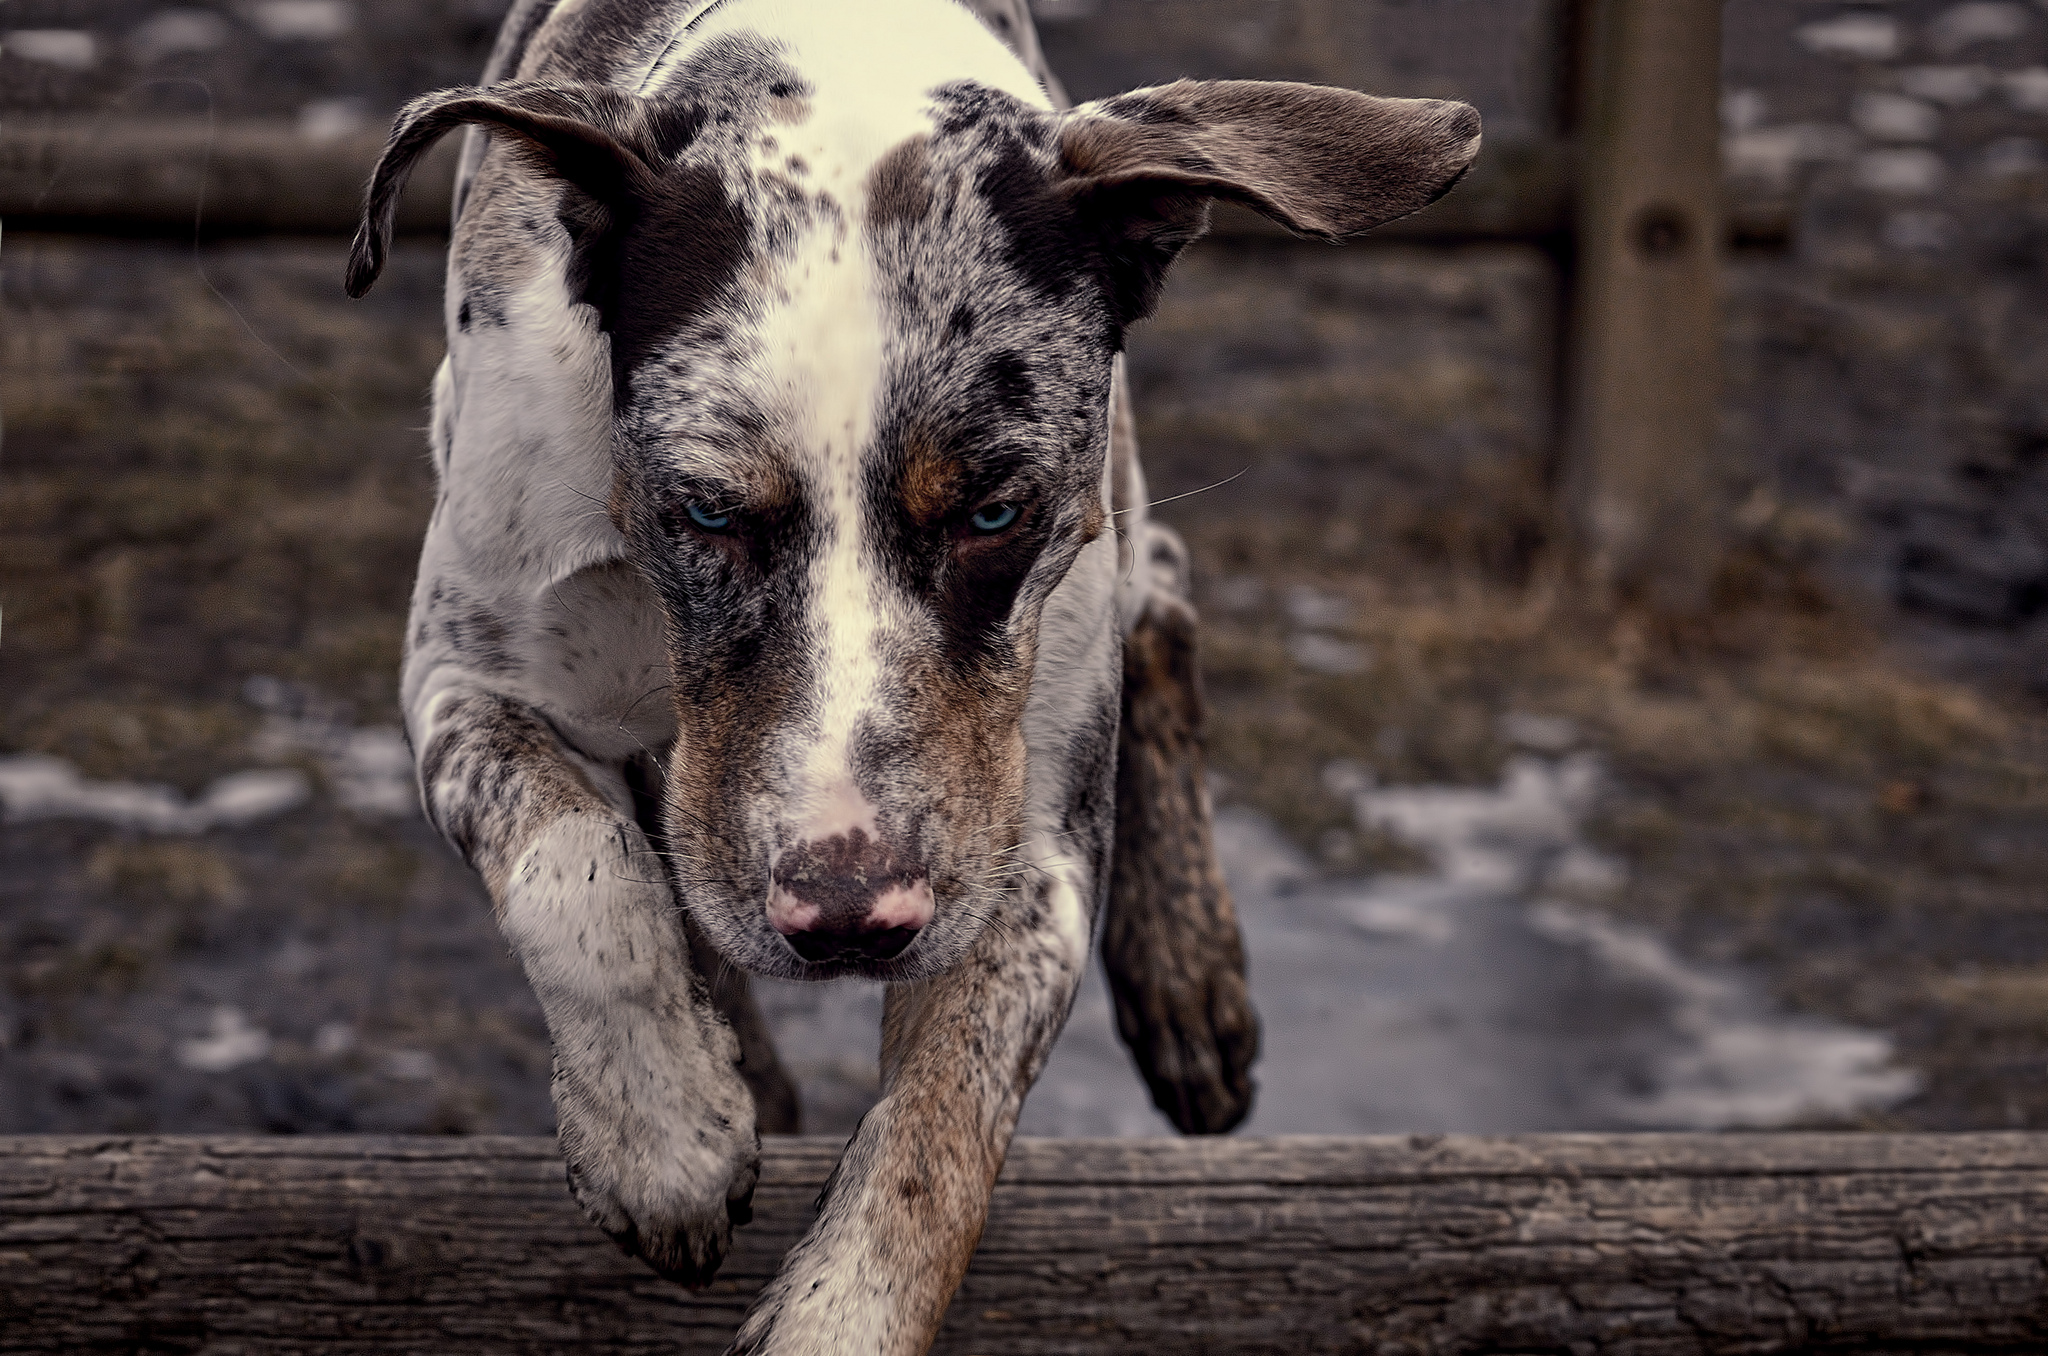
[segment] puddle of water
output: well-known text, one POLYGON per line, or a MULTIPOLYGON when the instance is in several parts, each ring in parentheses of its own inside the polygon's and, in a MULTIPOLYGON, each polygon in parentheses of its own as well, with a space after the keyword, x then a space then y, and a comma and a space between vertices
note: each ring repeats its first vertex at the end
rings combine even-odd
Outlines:
MULTIPOLYGON (((1776 1010, 1751 974, 1684 961, 1659 938, 1545 892, 1597 893, 1625 887, 1623 868, 1585 844, 1577 828, 1599 788, 1599 765, 1589 754, 1512 760, 1498 788, 1379 788, 1348 779, 1359 823, 1393 832, 1431 854, 1432 873, 1324 881, 1267 820, 1239 808, 1218 814, 1218 842, 1244 929, 1253 992, 1265 1025, 1257 1104, 1244 1133, 1510 1132, 1765 1127, 1889 1106, 1918 1090, 1918 1075, 1893 1066, 1888 1036, 1776 1010)), ((1066 1033, 1023 1114, 1022 1134, 1168 1134, 1115 1036, 1105 985, 1091 970, 1066 1033)))

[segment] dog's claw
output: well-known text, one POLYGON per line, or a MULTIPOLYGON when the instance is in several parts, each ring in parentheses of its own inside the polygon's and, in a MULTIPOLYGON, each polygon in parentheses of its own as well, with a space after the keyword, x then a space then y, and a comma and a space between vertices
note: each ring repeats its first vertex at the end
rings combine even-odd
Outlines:
POLYGON ((596 1186, 593 1174, 571 1159, 566 1172, 571 1192, 593 1222, 627 1255, 639 1258, 659 1275, 694 1290, 710 1284, 731 1248, 734 1228, 751 1221, 751 1199, 758 1177, 757 1155, 736 1174, 720 1201, 708 1202, 695 1197, 711 1194, 682 1191, 674 1179, 660 1185, 641 1177, 630 1181, 636 1198, 630 1205, 623 1195, 629 1183, 615 1178, 608 1187, 596 1186))

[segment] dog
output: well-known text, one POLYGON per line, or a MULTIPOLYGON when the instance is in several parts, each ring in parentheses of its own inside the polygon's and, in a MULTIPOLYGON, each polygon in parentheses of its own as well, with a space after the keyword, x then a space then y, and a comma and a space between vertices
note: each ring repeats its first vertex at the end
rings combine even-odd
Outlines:
POLYGON ((1098 935, 1123 1032, 1160 1107, 1186 1132, 1228 1130, 1248 1110, 1257 1037, 1236 923, 1211 846, 1185 551, 1147 512, 1120 353, 1216 198, 1246 204, 1297 232, 1337 240, 1427 205, 1477 154, 1480 122, 1469 106, 1278 83, 1182 81, 1071 108, 1044 66, 1023 0, 517 0, 480 86, 429 93, 402 110, 371 180, 346 284, 359 297, 379 274, 405 177, 438 137, 465 128, 430 438, 439 484, 408 623, 401 692, 427 816, 480 874, 550 1028, 560 1143, 574 1197, 619 1245, 684 1284, 705 1284, 748 1215, 763 1129, 795 1129, 797 1109, 743 975, 887 980, 880 1098, 853 1134, 807 1232, 749 1311, 734 1351, 924 1351, 967 1267, 1021 1104, 1061 1028, 1098 935))

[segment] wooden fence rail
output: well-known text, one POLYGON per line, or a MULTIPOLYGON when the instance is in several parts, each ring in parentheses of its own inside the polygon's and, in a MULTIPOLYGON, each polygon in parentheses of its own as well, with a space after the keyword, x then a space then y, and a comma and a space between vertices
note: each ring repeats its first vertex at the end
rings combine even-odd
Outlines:
MULTIPOLYGON (((316 141, 283 123, 53 116, 15 118, 0 126, 0 217, 10 229, 190 237, 196 228, 205 235, 308 234, 348 237, 356 228, 364 184, 384 142, 382 127, 316 141)), ((1450 196, 1416 216, 1381 227, 1370 239, 1455 243, 1499 240, 1554 241, 1568 233, 1573 212, 1572 150, 1555 139, 1491 137, 1474 169, 1450 196)), ((445 234, 458 138, 449 138, 428 154, 401 201, 398 229, 409 234, 445 234)), ((1782 240, 1791 229, 1785 200, 1751 195, 1731 201, 1729 234, 1742 242, 1782 240)), ((1223 235, 1282 237, 1285 231, 1245 209, 1219 211, 1215 228, 1223 235)))
MULTIPOLYGON (((2048 1134, 1890 1135, 1363 1137, 1192 1141, 1018 1141, 1002 1179, 988 1229, 937 1350, 950 1353, 1557 1352, 1590 1353, 2039 1351, 2048 1348, 2048 1134)), ((819 1139, 769 1140, 755 1217, 715 1285, 693 1296, 618 1255, 568 1200, 554 1143, 541 1138, 0 1138, 0 1352, 716 1352, 807 1217, 839 1146, 819 1139)))
MULTIPOLYGON (((315 141, 286 124, 175 119, 153 121, 68 116, 14 120, 0 129, 0 215, 14 228, 188 236, 194 231, 227 235, 275 233, 352 234, 361 208, 363 186, 384 144, 383 127, 315 141)), ((1542 238, 1564 230, 1570 190, 1567 154, 1554 142, 1530 141, 1492 148, 1456 194, 1417 218, 1386 228, 1395 237, 1447 240, 1542 238)), ((402 202, 399 229, 413 233, 445 232, 458 138, 449 138, 427 156, 402 202)), ((1225 230, 1285 234, 1248 212, 1226 217, 1225 230)))

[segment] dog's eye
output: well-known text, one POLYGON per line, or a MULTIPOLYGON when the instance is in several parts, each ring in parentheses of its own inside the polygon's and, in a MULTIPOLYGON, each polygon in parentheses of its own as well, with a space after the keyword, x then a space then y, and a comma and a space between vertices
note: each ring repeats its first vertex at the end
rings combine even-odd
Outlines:
POLYGON ((692 524, 707 532, 724 532, 730 530, 733 523, 733 515, 728 511, 717 510, 699 501, 686 501, 684 508, 692 524))
POLYGON ((1013 525, 1021 513, 1021 505, 1011 502, 999 502, 986 505, 970 516, 969 525, 976 532, 986 534, 998 533, 1013 525))

